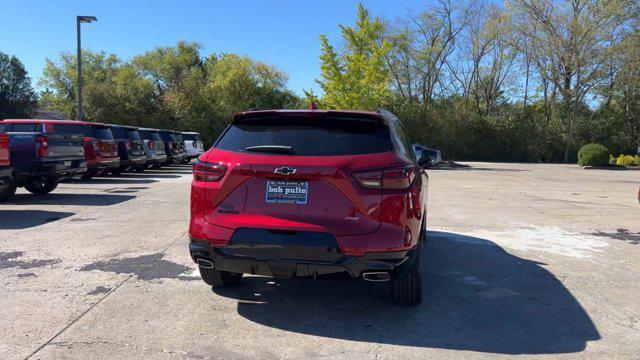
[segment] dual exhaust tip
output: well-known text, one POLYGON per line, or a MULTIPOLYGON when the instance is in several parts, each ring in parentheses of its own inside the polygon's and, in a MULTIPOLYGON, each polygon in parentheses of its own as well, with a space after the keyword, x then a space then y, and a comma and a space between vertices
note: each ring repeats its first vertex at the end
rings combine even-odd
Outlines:
POLYGON ((390 281, 390 276, 388 272, 364 272, 362 275, 363 279, 367 281, 378 282, 390 281))
POLYGON ((212 261, 201 258, 197 258, 196 263, 197 261, 198 266, 208 269, 212 269, 214 266, 212 261))
MULTIPOLYGON (((390 281, 390 276, 388 272, 366 272, 362 274, 363 279, 367 281, 378 282, 390 281)), ((209 260, 201 258, 197 258, 196 263, 201 267, 206 269, 210 269, 214 268, 213 262, 209 260)))

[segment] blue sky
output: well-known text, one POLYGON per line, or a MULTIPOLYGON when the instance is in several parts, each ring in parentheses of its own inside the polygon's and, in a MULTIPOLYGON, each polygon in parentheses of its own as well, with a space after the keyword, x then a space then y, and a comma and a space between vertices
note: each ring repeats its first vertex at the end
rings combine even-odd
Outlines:
MULTIPOLYGON (((319 90, 314 80, 319 76, 319 34, 326 34, 333 44, 340 39, 338 24, 354 24, 358 2, 349 0, 305 1, 284 0, 262 1, 237 0, 231 1, 147 1, 132 0, 126 1, 58 1, 0 0, 2 27, 0 34, 0 51, 17 56, 25 65, 35 86, 47 58, 56 59, 60 51, 76 51, 75 15, 96 15, 99 22, 83 25, 82 34, 83 48, 114 53, 122 59, 126 59, 158 46, 171 45, 180 40, 201 42, 205 54, 213 52, 231 52, 249 55, 253 58, 276 66, 289 74, 289 87, 300 95, 303 89, 319 90)), ((372 14, 391 19, 407 14, 409 10, 418 11, 428 6, 434 1, 402 0, 372 0, 362 1, 372 14)))

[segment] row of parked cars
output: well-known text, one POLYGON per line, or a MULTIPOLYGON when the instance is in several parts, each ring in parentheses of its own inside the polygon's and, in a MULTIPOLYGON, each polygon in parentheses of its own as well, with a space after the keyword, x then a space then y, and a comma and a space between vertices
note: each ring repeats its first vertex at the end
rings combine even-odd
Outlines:
POLYGON ((203 145, 197 132, 178 132, 178 131, 66 120, 15 120, 9 119, 0 121, 0 201, 5 200, 14 194, 17 187, 22 187, 34 194, 46 194, 54 190, 62 178, 78 176, 84 179, 106 174, 119 175, 124 172, 141 171, 150 168, 158 168, 172 164, 187 163, 204 152, 203 145))

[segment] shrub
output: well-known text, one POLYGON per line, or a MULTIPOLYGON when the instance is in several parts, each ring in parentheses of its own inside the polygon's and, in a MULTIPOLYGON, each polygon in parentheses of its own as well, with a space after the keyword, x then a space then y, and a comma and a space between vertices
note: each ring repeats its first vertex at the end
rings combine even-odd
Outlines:
POLYGON ((640 166, 640 156, 636 155, 637 156, 629 155, 621 155, 616 159, 616 163, 617 165, 630 166, 640 166))
POLYGON ((609 150, 602 145, 598 144, 586 144, 579 149, 578 156, 578 164, 581 166, 604 166, 608 164, 609 160, 609 150))

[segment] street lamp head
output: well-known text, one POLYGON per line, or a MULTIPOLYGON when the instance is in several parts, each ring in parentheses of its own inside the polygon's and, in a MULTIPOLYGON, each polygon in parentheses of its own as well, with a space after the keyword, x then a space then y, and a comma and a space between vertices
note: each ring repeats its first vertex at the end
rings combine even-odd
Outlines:
POLYGON ((95 16, 77 16, 77 21, 81 23, 90 23, 98 20, 97 19, 95 16))

